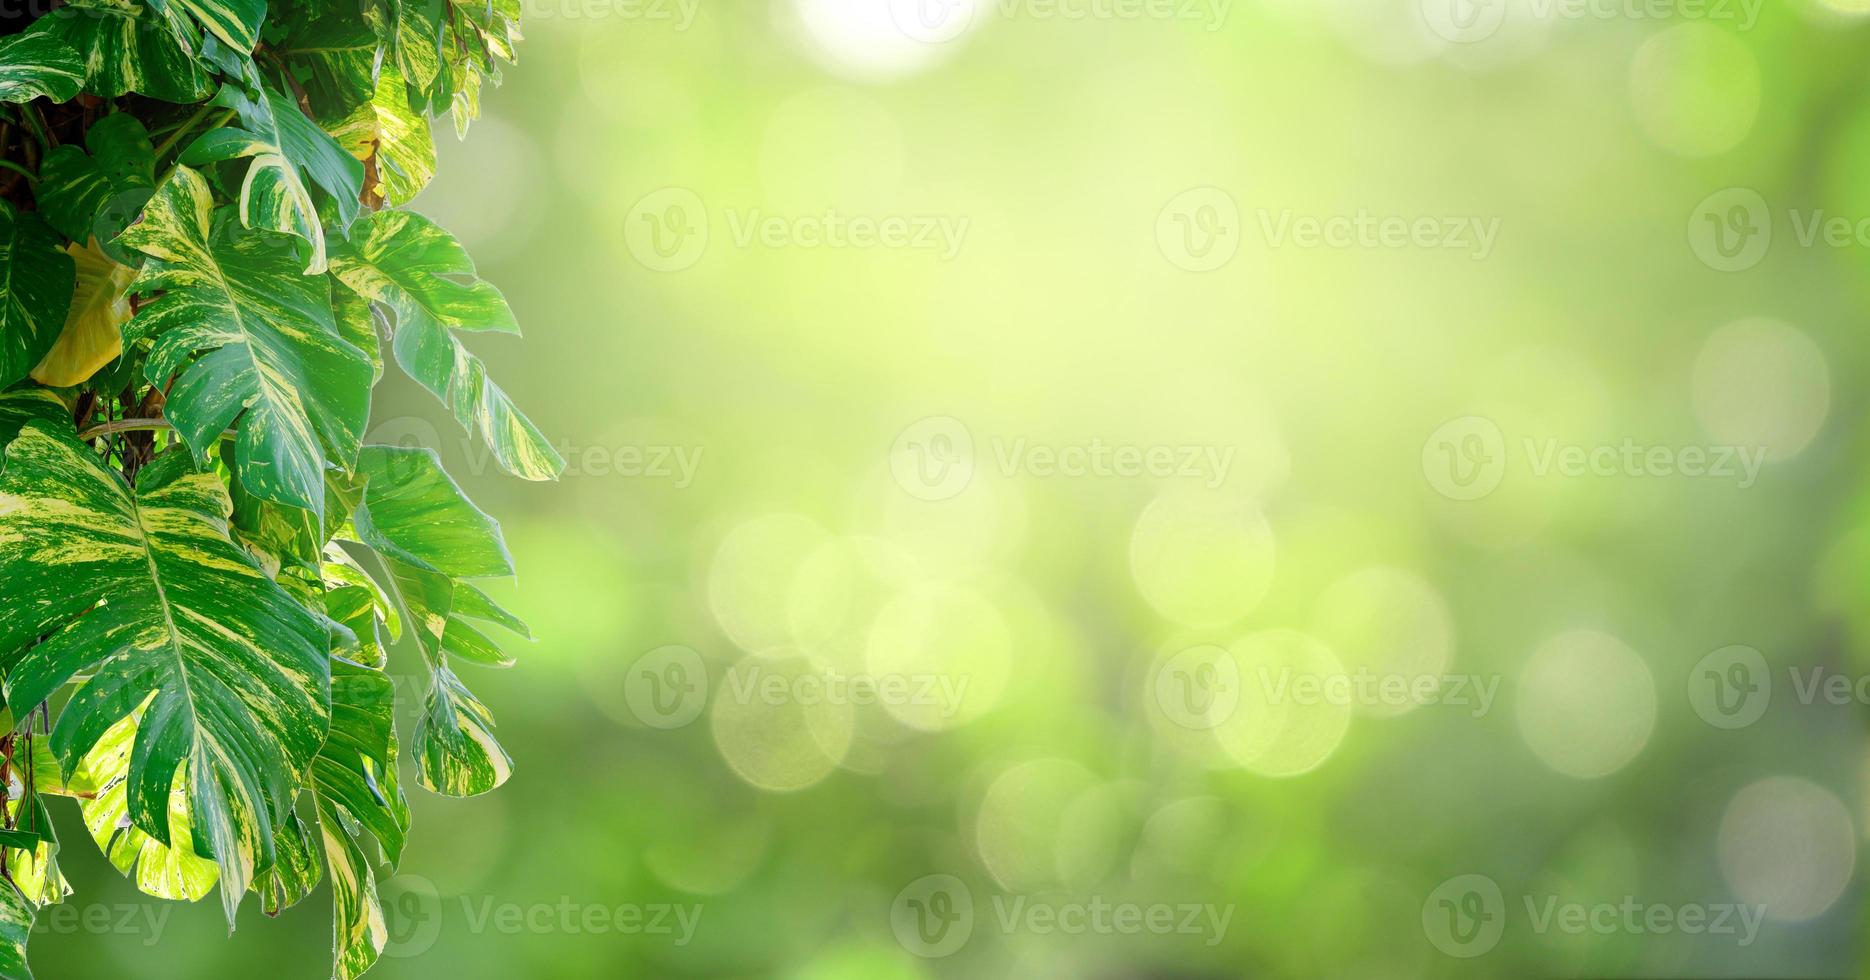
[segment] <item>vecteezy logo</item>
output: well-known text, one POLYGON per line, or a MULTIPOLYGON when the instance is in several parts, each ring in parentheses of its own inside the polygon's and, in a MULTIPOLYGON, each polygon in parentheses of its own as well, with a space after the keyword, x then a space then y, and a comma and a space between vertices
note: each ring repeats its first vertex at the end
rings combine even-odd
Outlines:
POLYGON ((1497 945, 1505 929, 1505 902, 1497 883, 1484 875, 1468 874, 1448 879, 1432 892, 1423 905, 1422 920, 1424 931, 1431 944, 1447 955, 1458 958, 1470 958, 1484 955, 1497 945))
POLYGON ((974 922, 974 909, 970 891, 960 879, 948 874, 933 874, 917 879, 899 892, 891 906, 891 928, 899 944, 912 954, 926 958, 938 958, 950 955, 964 946, 971 936, 974 922))
POLYGON ((684 188, 663 188, 640 198, 626 216, 624 232, 626 246, 631 254, 640 264, 653 271, 672 272, 688 268, 699 260, 708 245, 709 229, 706 209, 700 198, 693 192, 684 188))
POLYGON ((1506 0, 1421 0, 1421 10, 1426 25, 1439 37, 1453 43, 1475 43, 1491 37, 1503 23, 1506 15, 1506 0))
POLYGON ((1714 727, 1731 730, 1746 727, 1758 721, 1768 708, 1771 697, 1771 682, 1769 669, 1763 654, 1758 649, 1736 645, 1716 650, 1701 659, 1691 670, 1688 680, 1688 700, 1698 716, 1714 727))
POLYGON ((976 12, 976 0, 889 0, 888 4, 890 16, 898 31, 912 40, 930 44, 944 43, 958 37, 970 27, 976 12))
POLYGON ((696 651, 686 646, 668 645, 651 650, 631 665, 625 675, 624 688, 625 701, 634 716, 644 724, 656 729, 673 729, 689 724, 698 716, 705 702, 709 686, 705 663, 696 651))
POLYGON ((1711 194, 1696 207, 1689 218, 1688 237, 1691 248, 1703 263, 1715 271, 1734 272, 1750 269, 1761 261, 1770 247, 1772 236, 1771 217, 1767 202, 1760 194, 1750 188, 1734 187, 1711 194))
POLYGON ((1499 485, 1506 469, 1506 452, 1504 434, 1491 420, 1478 416, 1465 416, 1448 421, 1434 431, 1423 445, 1421 456, 1422 470, 1429 484, 1444 496, 1457 501, 1477 500, 1491 494, 1499 485))
POLYGON ((890 457, 891 474, 896 483, 912 496, 925 501, 939 501, 949 499, 961 493, 972 480, 975 464, 973 438, 967 427, 958 420, 947 416, 934 416, 919 420, 905 429, 896 439, 890 457))
POLYGON ((1238 208, 1230 194, 1216 187, 1197 187, 1178 194, 1159 213, 1156 224, 1156 237, 1159 250, 1174 265, 1190 272, 1208 272, 1220 267, 1232 259, 1239 247, 1241 226, 1238 208))
POLYGON ((427 878, 410 874, 399 874, 382 883, 379 894, 387 932, 383 955, 393 958, 408 958, 424 953, 436 943, 441 927, 441 902, 436 886, 427 878))
POLYGON ((1212 645, 1201 645, 1182 650, 1162 661, 1155 673, 1152 688, 1158 706, 1166 717, 1182 727, 1199 730, 1211 729, 1225 722, 1238 706, 1241 694, 1239 666, 1227 649, 1212 645))

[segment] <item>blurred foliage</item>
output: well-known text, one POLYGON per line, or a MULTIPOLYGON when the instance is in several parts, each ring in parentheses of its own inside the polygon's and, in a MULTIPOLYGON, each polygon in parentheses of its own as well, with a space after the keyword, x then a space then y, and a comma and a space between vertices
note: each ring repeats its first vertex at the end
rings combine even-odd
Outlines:
MULTIPOLYGON (((1787 670, 1857 676, 1870 669, 1870 516, 1861 451, 1870 245, 1799 245, 1794 219, 1870 216, 1870 24, 1813 0, 1766 0, 1755 16, 1530 17, 1470 44, 1427 33, 1416 0, 1281 0, 1233 5, 1219 21, 1041 17, 1038 5, 991 6, 965 35, 935 44, 891 35, 881 0, 700 3, 538 5, 523 56, 466 144, 441 140, 439 176, 414 204, 462 239, 528 326, 526 357, 500 336, 474 344, 569 461, 559 484, 511 482, 416 392, 379 391, 374 440, 434 444, 474 498, 504 518, 521 581, 499 595, 539 636, 489 701, 516 762, 511 791, 469 804, 416 798, 406 877, 387 885, 392 943, 380 976, 1843 976, 1861 967, 1862 704, 1798 703, 1787 670), (1164 662, 1199 646, 1249 664, 1397 665, 1497 682, 1490 710, 1459 704, 1251 712, 1219 732, 1177 724, 1156 694, 1164 662), (1423 457, 1440 426, 1485 416, 1508 436, 1583 446, 1757 446, 1771 450, 1756 479, 1534 476, 1519 458, 1495 493, 1470 502, 1438 494, 1423 457), (719 694, 735 678, 878 668, 968 679, 963 711, 772 709, 719 694), (1358 213, 1499 219, 1492 251, 1273 245, 1264 221, 1358 213), (1774 901, 1757 936, 1535 931, 1525 902, 1617 902, 1676 906, 1774 901), (1047 933, 997 925, 993 895, 1059 905, 1092 901, 1231 908, 1224 936, 1047 933), (996 456, 1023 444, 1231 449, 1226 480, 1003 473, 996 456), (1775 683, 1771 708, 1750 727, 1724 731, 1699 718, 1689 693, 1702 658, 1736 644, 1761 651, 1775 683), (1164 205, 1196 188, 1219 188, 1238 209, 1239 252, 1214 272, 1188 272, 1158 245, 1164 205), (1472 960, 1443 955, 1424 926, 1438 885, 1472 873, 1498 883, 1507 921, 1499 946, 1472 960), (974 478, 953 498, 924 500, 892 470, 892 445, 922 419, 952 417, 973 437, 974 478), (927 875, 953 875, 974 897, 973 937, 949 957, 923 958, 891 928, 906 891, 927 875), (1723 273, 1695 251, 1702 202, 1737 186, 1769 202, 1775 240, 1752 268, 1723 273), (798 218, 966 218, 959 250, 803 246, 798 218), (703 663, 711 696, 686 725, 646 723, 639 678, 691 681, 703 663), (692 936, 619 931, 619 906, 700 908, 692 936), (647 254, 632 236, 699 215, 710 231, 700 255, 647 254), (791 245, 737 236, 755 216, 787 219, 791 245), (550 908, 509 933, 496 925, 505 905, 550 908)), ((80 976, 94 949, 139 976, 243 975, 314 957, 327 940, 320 923, 252 918, 226 943, 212 908, 177 910, 156 958, 137 935, 43 935, 33 947, 48 976, 80 976)), ((68 874, 106 876, 73 848, 68 874)), ((390 669, 416 673, 419 655, 397 648, 390 669)))

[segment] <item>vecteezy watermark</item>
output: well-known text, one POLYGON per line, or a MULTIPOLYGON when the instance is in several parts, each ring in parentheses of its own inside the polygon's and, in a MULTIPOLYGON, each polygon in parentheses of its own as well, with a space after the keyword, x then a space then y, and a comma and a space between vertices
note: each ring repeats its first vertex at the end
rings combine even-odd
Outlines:
MULTIPOLYGON (((1268 248, 1401 250, 1418 249, 1460 252, 1477 261, 1488 259, 1496 245, 1502 221, 1496 216, 1382 214, 1363 207, 1344 214, 1305 214, 1290 208, 1257 208, 1253 225, 1268 248)), ((1172 265, 1190 272, 1209 272, 1226 265, 1236 254, 1249 227, 1242 221, 1239 204, 1229 192, 1215 186, 1201 186, 1178 193, 1158 212, 1155 229, 1157 248, 1172 265)))
MULTIPOLYGON (((945 262, 958 256, 971 223, 967 216, 939 214, 845 214, 832 207, 816 213, 788 215, 770 214, 761 208, 723 208, 721 218, 734 248, 919 251, 934 253, 945 262)), ((625 218, 624 237, 627 250, 644 267, 657 272, 676 272, 692 267, 705 254, 711 239, 712 214, 699 195, 685 188, 662 188, 639 199, 625 218)))
MULTIPOLYGON (((1527 0, 1520 14, 1533 23, 1594 20, 1671 21, 1697 20, 1733 24, 1738 31, 1750 31, 1757 23, 1764 0, 1527 0)), ((1515 0, 1419 0, 1423 22, 1441 39, 1458 44, 1478 43, 1494 36, 1505 24, 1515 0)))
MULTIPOLYGON (((553 448, 565 462, 560 480, 579 478, 667 481, 677 490, 687 489, 695 481, 703 460, 705 446, 648 441, 620 441, 606 445, 583 445, 570 440, 554 441, 553 448)), ((437 427, 418 415, 389 418, 373 427, 364 440, 366 444, 438 449, 445 443, 437 427)), ((463 430, 456 430, 455 441, 465 462, 464 472, 478 477, 499 468, 486 441, 463 430)))
POLYGON ((169 902, 79 903, 63 902, 49 905, 38 910, 33 917, 31 932, 36 935, 140 936, 144 947, 156 946, 159 942, 173 908, 169 902))
POLYGON ((1500 675, 1381 672, 1362 667, 1338 673, 1320 674, 1261 664, 1243 668, 1230 651, 1214 644, 1187 647, 1157 663, 1149 681, 1151 693, 1163 715, 1183 728, 1208 730, 1224 724, 1239 710, 1247 688, 1252 687, 1252 702, 1257 705, 1291 704, 1303 707, 1325 706, 1400 709, 1416 706, 1438 705, 1461 708, 1477 719, 1487 714, 1495 702, 1502 679, 1500 675))
POLYGON ((1753 268, 1763 260, 1775 241, 1789 241, 1800 248, 1870 249, 1870 216, 1833 215, 1820 208, 1786 209, 1783 228, 1775 229, 1775 211, 1758 191, 1744 187, 1730 187, 1708 195, 1692 210, 1686 231, 1690 248, 1702 263, 1719 272, 1739 272, 1753 268))
POLYGON ((728 671, 718 685, 711 684, 708 669, 700 653, 689 647, 671 644, 647 652, 628 668, 624 678, 624 700, 632 715, 648 727, 667 730, 693 723, 711 698, 743 704, 815 706, 819 705, 912 707, 931 711, 942 719, 951 719, 964 708, 970 681, 969 675, 934 672, 850 673, 822 666, 795 673, 767 669, 755 660, 744 660, 728 671))
POLYGON ((664 939, 680 948, 691 942, 700 924, 704 907, 697 903, 630 903, 584 901, 565 896, 543 902, 500 902, 490 895, 441 897, 433 882, 420 876, 404 874, 386 880, 381 890, 388 936, 382 954, 393 959, 422 955, 435 945, 452 910, 459 909, 460 917, 454 924, 472 934, 642 936, 664 939))
MULTIPOLYGON (((1763 717, 1776 696, 1772 672, 1762 652, 1750 646, 1734 645, 1711 651, 1693 666, 1686 681, 1689 705, 1704 722, 1716 728, 1731 730, 1749 727, 1763 717)), ((1870 706, 1870 674, 1854 675, 1831 670, 1822 665, 1808 666, 1786 665, 1786 690, 1796 703, 1804 706, 1859 707, 1870 706)))
POLYGON ((1190 272, 1209 272, 1226 265, 1235 255, 1240 245, 1242 230, 1238 205, 1229 193, 1217 187, 1205 186, 1183 191, 1171 199, 1157 215, 1155 230, 1158 249, 1171 264, 1190 272))
MULTIPOLYGON (((677 490, 687 489, 694 481, 701 464, 705 447, 661 444, 622 444, 611 446, 582 446, 566 441, 554 445, 565 462, 565 469, 560 475, 560 480, 584 477, 650 480, 667 480, 677 490)), ((482 445, 477 453, 468 452, 469 472, 478 472, 475 467, 485 467, 492 454, 482 445)))
POLYGON ((1645 445, 1628 438, 1616 443, 1567 443, 1554 436, 1522 438, 1518 455, 1511 452, 1505 435, 1496 423, 1482 416, 1465 416, 1450 420, 1431 433, 1421 448, 1421 468, 1428 483, 1440 494, 1455 501, 1476 501, 1496 491, 1516 461, 1532 478, 1678 478, 1731 480, 1741 490, 1752 488, 1766 459, 1767 448, 1718 445, 1645 445))
POLYGON ((1035 21, 1173 22, 1198 24, 1206 33, 1219 30, 1224 24, 1234 0, 887 0, 892 23, 903 36, 926 44, 940 44, 955 40, 976 24, 990 18, 1006 20, 1017 18, 1035 21))
POLYGON ((988 896, 989 915, 979 914, 971 889, 960 879, 950 874, 930 874, 912 882, 897 893, 889 912, 891 931, 904 950, 924 958, 947 957, 965 947, 980 926, 997 929, 1001 934, 1057 935, 1188 936, 1211 948, 1224 940, 1235 906, 1206 903, 1145 903, 1114 901, 1096 895, 1080 900, 998 893, 988 896))
MULTIPOLYGON (((1004 479, 1022 475, 1043 479, 1182 479, 1200 481, 1205 488, 1216 489, 1227 481, 1236 448, 1199 444, 1136 444, 1113 442, 1097 437, 1062 443, 1040 443, 1023 436, 1011 437, 995 434, 988 439, 992 471, 1004 479)), ((949 499, 964 491, 980 468, 974 435, 964 423, 950 416, 930 416, 911 424, 898 435, 889 454, 890 470, 896 484, 915 498, 931 502, 949 499)))
MULTIPOLYGON (((1766 906, 1731 903, 1648 903, 1626 895, 1618 901, 1581 902, 1564 900, 1560 895, 1521 895, 1527 925, 1534 934, 1599 935, 1702 935, 1732 937, 1737 947, 1751 946, 1766 915, 1766 906)), ((1463 874, 1444 881, 1426 898, 1421 911, 1423 931, 1434 948, 1453 958, 1474 958, 1491 952, 1502 939, 1512 910, 1495 880, 1480 874, 1463 874)))
POLYGON ((521 0, 522 14, 527 23, 555 20, 586 22, 605 20, 634 21, 669 25, 677 32, 687 31, 693 23, 701 5, 701 0, 521 0))
POLYGON ((1265 243, 1270 247, 1383 250, 1413 249, 1462 252, 1475 261, 1483 261, 1491 255, 1501 227, 1501 219, 1496 216, 1378 214, 1362 207, 1351 213, 1326 215, 1300 214, 1289 208, 1277 210, 1256 209, 1257 223, 1265 243))

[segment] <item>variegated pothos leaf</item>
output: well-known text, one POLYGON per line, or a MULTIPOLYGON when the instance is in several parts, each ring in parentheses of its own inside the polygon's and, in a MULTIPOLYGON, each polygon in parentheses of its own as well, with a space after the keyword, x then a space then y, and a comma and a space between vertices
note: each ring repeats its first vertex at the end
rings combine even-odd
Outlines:
POLYGON ((73 49, 84 65, 84 91, 109 99, 133 92, 169 102, 190 103, 204 99, 213 89, 212 76, 194 57, 200 46, 200 30, 177 10, 156 4, 140 4, 122 0, 73 0, 41 16, 26 33, 53 36, 73 49))
POLYGON ((236 459, 244 485, 254 496, 323 515, 325 462, 351 466, 367 414, 371 369, 369 357, 341 337, 333 318, 327 280, 301 275, 284 238, 240 229, 229 213, 216 217, 207 181, 187 167, 178 166, 121 241, 150 256, 131 290, 156 294, 126 326, 126 339, 154 343, 144 371, 151 384, 170 387, 166 415, 201 461, 226 427, 237 424, 236 459))
POLYGON ((484 364, 454 335, 459 331, 489 331, 518 334, 518 326, 500 290, 477 276, 471 258, 452 236, 422 216, 406 211, 381 211, 358 221, 350 241, 333 246, 333 271, 354 291, 393 310, 396 322, 392 351, 403 369, 447 404, 460 424, 484 438, 498 464, 509 473, 531 480, 553 480, 564 468, 563 458, 487 373, 484 364))
POLYGON ((24 378, 56 341, 73 295, 75 272, 72 258, 62 250, 59 236, 35 213, 15 211, 12 205, 0 200, 0 388, 24 378))
POLYGON ((69 101, 83 86, 85 66, 75 49, 65 40, 43 33, 17 35, 0 41, 0 102, 26 102, 42 97, 57 102, 69 101))
POLYGON ((327 632, 311 613, 276 586, 228 537, 229 500, 217 476, 193 471, 184 452, 168 452, 143 469, 133 490, 86 446, 51 424, 32 422, 7 447, 0 475, 0 588, 10 599, 0 610, 0 651, 4 651, 8 704, 38 704, 69 684, 75 686, 51 733, 52 748, 67 771, 74 770, 117 724, 140 713, 127 774, 127 813, 135 826, 159 844, 176 845, 169 800, 178 779, 184 779, 194 846, 216 858, 224 908, 230 921, 255 875, 276 860, 275 836, 329 727, 327 632))

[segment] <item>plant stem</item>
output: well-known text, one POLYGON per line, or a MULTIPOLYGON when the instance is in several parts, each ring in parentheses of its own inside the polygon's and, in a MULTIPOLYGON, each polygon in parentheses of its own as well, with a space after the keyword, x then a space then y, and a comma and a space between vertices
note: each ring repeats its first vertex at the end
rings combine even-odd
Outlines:
MULTIPOLYGON (((155 149, 154 157, 160 159, 186 135, 190 133, 195 127, 214 107, 210 105, 205 105, 167 137, 155 149)), ((214 121, 212 128, 222 125, 236 113, 234 109, 225 109, 219 118, 214 121)))
MULTIPOLYGON (((173 430, 174 426, 169 420, 161 418, 125 418, 99 424, 83 431, 78 435, 81 441, 88 442, 98 438, 123 432, 140 431, 173 430)), ((219 434, 218 439, 233 436, 237 430, 230 428, 219 434)))
POLYGON ((34 173, 22 165, 11 160, 0 159, 0 167, 17 173, 24 177, 27 181, 36 185, 38 178, 34 173))
POLYGON ((213 109, 212 105, 204 104, 193 114, 174 129, 155 149, 154 155, 159 158, 165 154, 180 138, 184 134, 190 130, 213 109))
POLYGON ((129 418, 102 423, 80 433, 80 440, 88 442, 97 438, 122 432, 152 430, 173 429, 172 423, 165 419, 157 418, 129 418))
POLYGON ((44 121, 37 108, 29 103, 21 107, 20 115, 39 143, 42 151, 49 152, 52 145, 46 129, 44 121))

